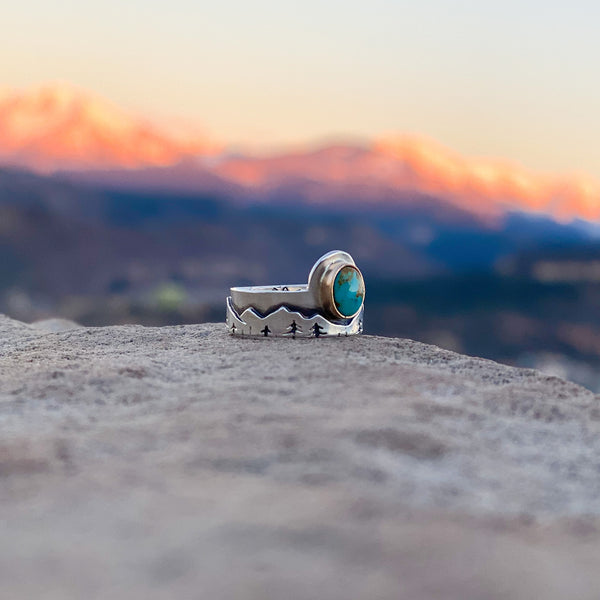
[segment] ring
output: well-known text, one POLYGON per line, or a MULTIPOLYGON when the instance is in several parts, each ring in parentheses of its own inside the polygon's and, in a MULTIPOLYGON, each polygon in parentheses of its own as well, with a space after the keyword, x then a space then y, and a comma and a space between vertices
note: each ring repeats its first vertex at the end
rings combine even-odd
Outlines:
POLYGON ((240 287, 232 287, 227 302, 227 314, 226 321, 229 332, 233 335, 251 336, 310 337, 333 336, 346 336, 362 333, 363 323, 365 288, 363 276, 348 252, 336 250, 327 253, 317 260, 309 273, 308 284, 240 287))

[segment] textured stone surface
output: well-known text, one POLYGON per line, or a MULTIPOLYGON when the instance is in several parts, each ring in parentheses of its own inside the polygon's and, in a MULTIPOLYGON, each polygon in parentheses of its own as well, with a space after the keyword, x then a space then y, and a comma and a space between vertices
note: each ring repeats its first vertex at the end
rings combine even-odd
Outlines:
POLYGON ((148 329, 136 326, 104 328, 33 327, 0 317, 0 597, 5 598, 124 598, 342 599, 597 598, 600 587, 600 403, 592 393, 562 380, 448 352, 407 340, 367 337, 308 340, 231 338, 220 324, 148 329))

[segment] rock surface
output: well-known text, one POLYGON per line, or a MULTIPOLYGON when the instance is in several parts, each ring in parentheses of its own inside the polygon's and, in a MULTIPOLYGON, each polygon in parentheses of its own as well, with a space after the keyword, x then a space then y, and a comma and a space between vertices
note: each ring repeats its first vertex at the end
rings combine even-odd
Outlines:
POLYGON ((32 327, 0 316, 0 509, 2 528, 0 551, 0 597, 5 598, 234 599, 446 599, 495 598, 597 599, 600 586, 600 404, 597 397, 574 384, 405 340, 370 337, 300 340, 231 338, 219 324, 146 329, 138 326, 91 328, 32 327))

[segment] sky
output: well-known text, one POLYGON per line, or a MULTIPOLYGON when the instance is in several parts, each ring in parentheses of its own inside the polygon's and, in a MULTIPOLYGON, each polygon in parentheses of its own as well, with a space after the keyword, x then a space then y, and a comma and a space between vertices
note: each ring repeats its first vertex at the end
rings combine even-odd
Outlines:
POLYGON ((551 172, 583 172, 600 179, 600 35, 600 3, 589 0, 557 1, 393 0, 301 0, 222 0, 215 2, 184 0, 86 0, 8 0, 2 8, 0 44, 0 88, 24 88, 58 80, 70 82, 106 97, 124 107, 150 115, 188 119, 204 126, 214 137, 235 147, 269 147, 342 137, 373 138, 394 132, 426 135, 467 156, 505 158, 535 169, 551 172))

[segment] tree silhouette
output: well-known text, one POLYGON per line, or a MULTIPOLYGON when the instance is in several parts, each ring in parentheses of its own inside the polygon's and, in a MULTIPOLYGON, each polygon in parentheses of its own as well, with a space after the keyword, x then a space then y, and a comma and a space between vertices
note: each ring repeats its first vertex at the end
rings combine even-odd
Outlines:
POLYGON ((271 331, 268 326, 269 325, 265 325, 265 328, 260 332, 265 336, 263 337, 268 337, 268 336, 271 332, 271 331))
POLYGON ((315 337, 319 337, 322 333, 324 329, 323 327, 316 322, 315 323, 312 327, 311 330, 311 332, 312 330, 315 337))
POLYGON ((294 319, 290 325, 289 324, 288 331, 285 333, 291 333, 293 338, 297 337, 296 336, 296 332, 302 330, 301 326, 298 326, 295 320, 294 319))

